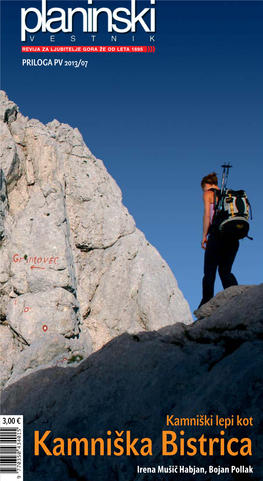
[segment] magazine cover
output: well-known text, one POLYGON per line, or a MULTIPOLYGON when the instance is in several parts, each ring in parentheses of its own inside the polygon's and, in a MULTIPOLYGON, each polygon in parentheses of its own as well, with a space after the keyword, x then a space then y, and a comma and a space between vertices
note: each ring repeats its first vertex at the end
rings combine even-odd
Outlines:
POLYGON ((0 185, 0 349, 1 381, 0 470, 1 481, 160 481, 263 480, 262 407, 262 322, 263 318, 262 251, 263 66, 263 2, 257 1, 81 0, 1 0, 0 185))

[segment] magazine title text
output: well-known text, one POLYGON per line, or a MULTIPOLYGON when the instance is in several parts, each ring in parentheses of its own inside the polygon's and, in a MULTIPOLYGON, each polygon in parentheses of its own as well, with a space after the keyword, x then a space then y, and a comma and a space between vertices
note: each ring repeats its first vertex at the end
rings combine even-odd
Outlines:
MULTIPOLYGON (((74 9, 70 8, 66 10, 57 7, 47 10, 47 0, 42 0, 42 11, 34 7, 21 9, 21 41, 27 41, 27 33, 35 33, 40 31, 54 33, 62 32, 67 33, 73 32, 74 22, 74 16, 78 14, 82 15, 83 32, 87 32, 91 33, 98 32, 98 23, 99 15, 106 14, 108 27, 108 32, 115 32, 120 33, 135 32, 139 23, 145 32, 155 32, 156 22, 156 11, 154 7, 146 8, 140 11, 137 10, 136 0, 131 0, 130 9, 122 7, 116 8, 113 11, 109 8, 103 7, 98 9, 93 7, 85 8, 79 7, 74 9), (28 15, 34 13, 34 26, 30 23, 30 27, 28 24, 28 15)), ((149 0, 150 5, 155 5, 155 0, 149 0)), ((89 5, 93 5, 93 0, 88 0, 89 5)))

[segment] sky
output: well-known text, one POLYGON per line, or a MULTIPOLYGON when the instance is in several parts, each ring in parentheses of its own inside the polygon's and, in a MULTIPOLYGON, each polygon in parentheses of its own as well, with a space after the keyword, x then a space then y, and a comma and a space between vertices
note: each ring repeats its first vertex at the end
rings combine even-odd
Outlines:
MULTIPOLYGON (((38 119, 45 124, 56 119, 79 129, 87 145, 94 155, 101 159, 122 190, 124 203, 149 242, 155 246, 171 268, 193 313, 201 299, 204 252, 201 248, 203 205, 200 183, 203 177, 213 171, 217 172, 221 184, 222 164, 229 161, 233 167, 230 171, 228 186, 234 189, 245 189, 252 205, 253 216, 250 233, 254 241, 246 239, 240 242, 240 247, 233 269, 239 284, 258 284, 262 282, 262 242, 263 236, 262 213, 263 141, 263 1, 170 1, 156 0, 155 53, 73 53, 55 54, 21 53, 20 9, 34 7, 41 9, 41 2, 32 0, 1 0, 1 52, 1 87, 18 106, 23 115, 38 119), (22 59, 55 58, 89 60, 88 68, 60 67, 22 67, 22 59)), ((75 45, 113 45, 105 23, 101 20, 94 44, 90 34, 82 33, 80 18, 76 18, 74 32, 76 39, 75 45)), ((50 34, 37 32, 33 43, 29 39, 22 45, 72 45, 69 34, 59 33, 55 34, 55 43, 50 43, 50 34)), ((150 45, 149 35, 139 25, 132 44, 131 33, 118 35, 117 45, 150 45)), ((88 7, 86 0, 48 1, 48 8, 88 7)), ((114 8, 120 6, 131 7, 128 0, 108 1, 94 1, 92 6, 114 8)), ((151 6, 149 2, 137 1, 137 10, 151 6)), ((36 21, 33 13, 27 19, 32 25, 36 21)), ((223 288, 217 279, 215 293, 223 288)))

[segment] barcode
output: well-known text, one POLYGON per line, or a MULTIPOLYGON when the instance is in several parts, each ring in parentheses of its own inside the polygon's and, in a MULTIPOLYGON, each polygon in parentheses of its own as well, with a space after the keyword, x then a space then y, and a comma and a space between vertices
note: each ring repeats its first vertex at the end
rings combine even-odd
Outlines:
POLYGON ((1 415, 0 418, 0 475, 1 481, 23 481, 23 416, 13 415, 7 416, 1 415))

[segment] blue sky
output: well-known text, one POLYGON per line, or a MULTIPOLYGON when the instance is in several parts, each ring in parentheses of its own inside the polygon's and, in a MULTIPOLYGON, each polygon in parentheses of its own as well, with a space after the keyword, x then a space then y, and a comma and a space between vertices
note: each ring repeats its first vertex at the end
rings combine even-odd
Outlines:
MULTIPOLYGON (((23 115, 38 119, 45 123, 57 119, 79 129, 93 154, 102 159, 108 170, 122 189, 124 203, 147 238, 159 251, 171 268, 193 312, 200 302, 204 252, 201 247, 203 205, 200 181, 204 175, 216 170, 221 180, 221 164, 230 161, 233 166, 229 179, 229 188, 247 190, 254 211, 250 235, 255 239, 242 241, 233 270, 240 284, 256 284, 262 282, 262 248, 263 230, 262 223, 263 131, 263 1, 156 1, 157 23, 154 54, 56 54, 57 58, 90 60, 87 69, 35 67, 21 67, 22 58, 54 58, 54 54, 21 54, 20 9, 34 6, 41 9, 41 2, 32 0, 11 1, 1 0, 2 34, 2 64, 1 87, 19 106, 23 115)), ((48 1, 48 8, 58 6, 65 9, 78 6, 87 7, 87 1, 48 1)), ((76 45, 92 45, 90 34, 82 34, 80 23, 76 23, 75 32, 77 39, 76 45)), ((96 45, 112 45, 103 20, 96 41, 96 45)), ((95 6, 114 8, 123 5, 129 9, 129 2, 125 0, 115 2, 94 0, 95 6)), ((138 28, 133 45, 149 45, 149 35, 138 28)), ((27 40, 26 45, 51 45, 48 34, 37 33, 34 44, 27 40)), ((69 36, 58 32, 55 45, 70 45, 69 36)), ((118 45, 131 45, 131 34, 118 34, 118 45)), ((139 1, 140 8, 149 7, 149 2, 139 1)), ((221 290, 221 283, 217 280, 216 291, 221 290)))

